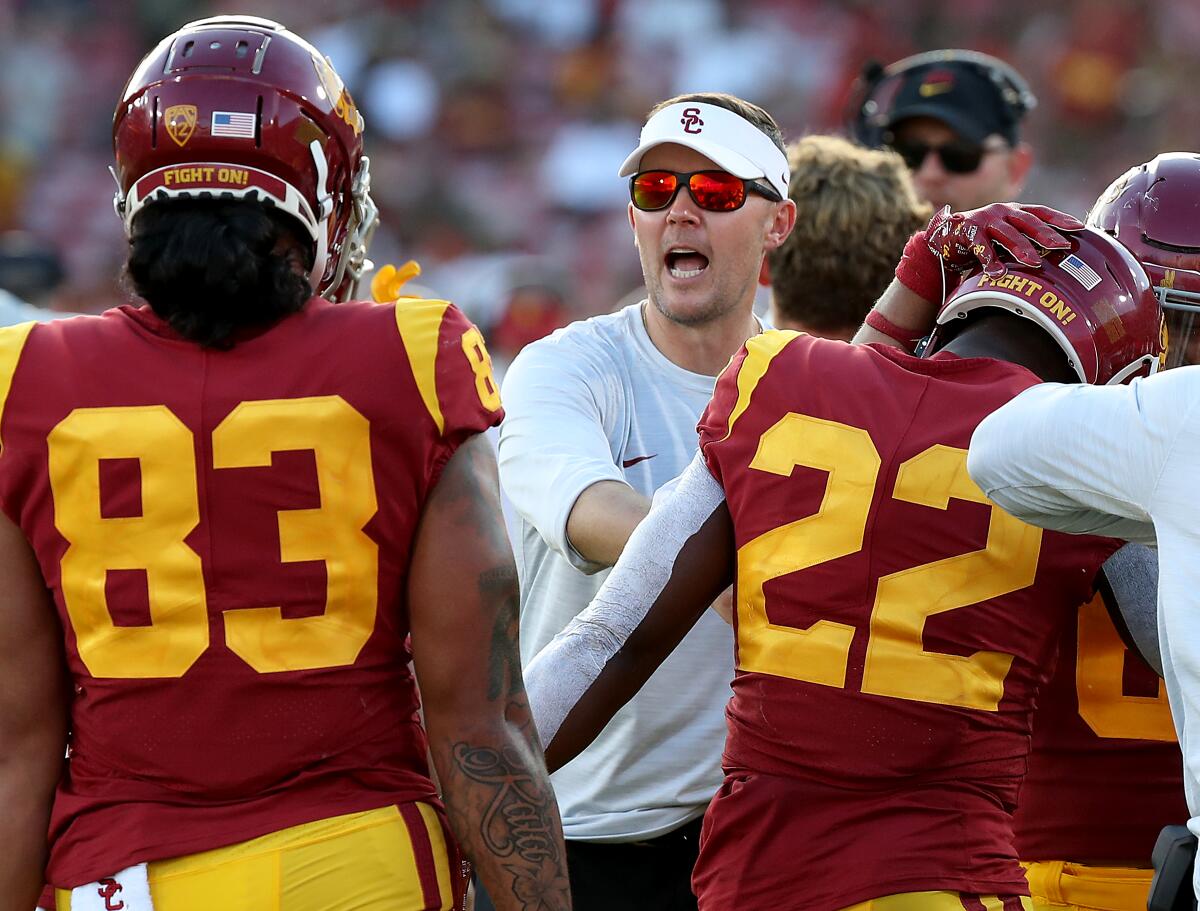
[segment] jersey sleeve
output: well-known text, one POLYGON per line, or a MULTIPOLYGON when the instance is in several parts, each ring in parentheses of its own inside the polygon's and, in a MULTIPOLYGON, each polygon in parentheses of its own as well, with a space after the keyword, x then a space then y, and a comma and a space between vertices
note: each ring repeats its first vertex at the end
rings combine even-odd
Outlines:
POLYGON ((435 428, 443 462, 466 439, 499 423, 504 415, 499 390, 482 334, 459 309, 447 301, 405 299, 395 305, 396 323, 421 401, 435 428))
POLYGON ((718 377, 713 396, 698 422, 699 449, 709 470, 720 484, 724 485, 722 458, 738 420, 748 407, 759 384, 773 360, 791 342, 803 334, 790 330, 768 330, 748 340, 718 377))

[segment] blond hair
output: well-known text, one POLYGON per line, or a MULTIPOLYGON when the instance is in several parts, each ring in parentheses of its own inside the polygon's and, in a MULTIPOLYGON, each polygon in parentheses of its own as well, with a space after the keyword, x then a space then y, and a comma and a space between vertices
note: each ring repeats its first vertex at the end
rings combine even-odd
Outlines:
POLYGON ((810 135, 792 144, 787 151, 791 173, 789 195, 798 208, 795 228, 782 246, 767 255, 778 321, 798 324, 816 331, 854 331, 890 282, 908 237, 927 223, 932 208, 917 198, 907 167, 895 151, 865 149, 836 136, 810 135))

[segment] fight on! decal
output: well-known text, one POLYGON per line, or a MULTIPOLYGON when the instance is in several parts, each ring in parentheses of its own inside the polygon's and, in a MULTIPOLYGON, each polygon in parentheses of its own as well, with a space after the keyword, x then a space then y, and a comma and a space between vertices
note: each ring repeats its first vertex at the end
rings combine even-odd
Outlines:
POLYGON ((176 166, 160 169, 147 175, 137 182, 134 192, 139 199, 160 188, 179 190, 192 188, 210 190, 244 190, 254 187, 262 189, 280 199, 286 195, 286 186, 282 180, 257 169, 217 163, 176 166))
POLYGON ((194 133, 197 122, 198 112, 195 105, 172 105, 164 110, 164 123, 166 131, 171 139, 182 148, 194 133))

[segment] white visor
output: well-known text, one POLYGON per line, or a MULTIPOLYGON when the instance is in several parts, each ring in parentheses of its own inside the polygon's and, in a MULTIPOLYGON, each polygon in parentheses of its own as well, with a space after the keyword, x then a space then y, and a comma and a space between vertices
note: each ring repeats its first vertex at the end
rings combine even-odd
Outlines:
POLYGON ((716 105, 693 102, 681 102, 667 107, 655 114, 641 130, 639 147, 626 158, 618 173, 622 177, 637 173, 642 157, 649 149, 667 142, 690 148, 709 158, 720 168, 742 179, 764 178, 783 198, 787 200, 790 174, 786 156, 765 133, 736 113, 716 105))

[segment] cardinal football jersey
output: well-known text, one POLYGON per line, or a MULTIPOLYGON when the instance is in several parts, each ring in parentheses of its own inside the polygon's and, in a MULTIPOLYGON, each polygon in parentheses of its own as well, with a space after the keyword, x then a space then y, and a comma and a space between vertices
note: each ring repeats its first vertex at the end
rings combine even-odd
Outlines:
POLYGON ((1013 844, 1011 815, 1025 768, 1032 706, 1052 662, 1061 629, 1091 595, 1100 566, 1119 544, 1111 539, 1046 534, 995 509, 966 474, 967 445, 978 421, 1037 379, 1021 367, 991 359, 963 359, 945 353, 921 360, 890 348, 856 347, 795 333, 769 332, 752 339, 724 372, 700 425, 701 450, 726 495, 737 542, 736 674, 727 715, 726 782, 710 807, 695 882, 704 908, 830 911, 892 893, 944 890, 1009 896, 1028 893, 1013 844))
POLYGON ((68 770, 59 786, 52 815, 49 881, 60 888, 79 885, 140 862, 202 851, 317 819, 433 796, 410 661, 405 583, 416 522, 444 464, 462 441, 498 422, 503 414, 480 333, 454 306, 438 301, 333 304, 313 298, 302 311, 223 350, 183 341, 146 307, 0 331, 0 506, 29 538, 59 611, 74 688, 68 770))
POLYGON ((1182 761, 1162 679, 1142 660, 1126 648, 1098 596, 1079 610, 1077 621, 1065 630, 1055 674, 1039 695, 1033 723, 1033 745, 1015 819, 1018 850, 1023 861, 1060 860, 1115 866, 1150 866, 1151 853, 1161 827, 1188 819, 1182 779, 1182 761))

